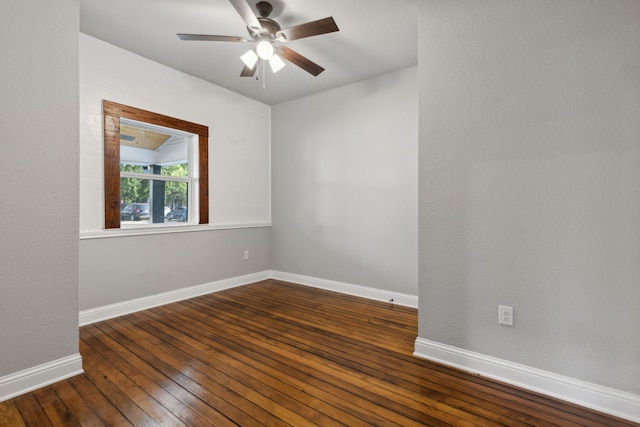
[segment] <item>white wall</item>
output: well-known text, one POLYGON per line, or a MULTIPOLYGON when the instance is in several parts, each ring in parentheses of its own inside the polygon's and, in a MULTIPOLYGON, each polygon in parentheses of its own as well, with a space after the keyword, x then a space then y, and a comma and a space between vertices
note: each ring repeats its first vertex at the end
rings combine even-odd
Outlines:
POLYGON ((270 108, 266 105, 154 62, 81 33, 80 38, 80 113, 81 160, 80 177, 80 229, 82 233, 98 232, 103 229, 102 103, 103 99, 193 122, 209 127, 210 222, 214 225, 245 224, 262 224, 270 222, 270 108))
POLYGON ((0 199, 2 203, 0 226, 0 397, 15 390, 4 389, 3 376, 75 355, 80 369, 78 350, 78 150, 78 53, 79 6, 77 1, 41 0, 26 2, 3 2, 0 18, 0 48, 2 64, 0 68, 0 127, 2 134, 0 145, 0 199))
POLYGON ((272 268, 279 271, 408 294, 417 296, 417 66, 337 89, 277 105, 272 108, 272 158, 273 202, 272 268))
POLYGON ((421 2, 420 65, 420 337, 631 393, 640 394, 640 74, 640 1, 444 1, 421 2), (498 304, 514 306, 515 327, 511 328, 497 325, 498 304))
POLYGON ((80 33, 80 230, 82 238, 80 246, 80 308, 84 310, 244 274, 267 270, 269 266, 269 229, 261 227, 239 228, 226 231, 215 227, 270 225, 270 107, 113 46, 80 33), (148 236, 102 237, 113 233, 103 231, 102 103, 103 99, 209 126, 209 201, 210 227, 200 227, 199 231, 148 236), (249 261, 242 260, 244 249, 252 254, 249 261))

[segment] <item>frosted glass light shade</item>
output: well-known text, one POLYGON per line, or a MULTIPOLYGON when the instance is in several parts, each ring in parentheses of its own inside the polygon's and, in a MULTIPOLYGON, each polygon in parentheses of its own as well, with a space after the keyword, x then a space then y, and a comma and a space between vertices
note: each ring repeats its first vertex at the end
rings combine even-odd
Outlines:
POLYGON ((253 69, 258 59, 258 55, 252 50, 249 50, 244 54, 240 57, 244 63, 249 69, 253 69))
POLYGON ((269 63, 270 65, 273 73, 277 72, 285 66, 285 64, 283 60, 277 55, 274 55, 270 58, 269 63))

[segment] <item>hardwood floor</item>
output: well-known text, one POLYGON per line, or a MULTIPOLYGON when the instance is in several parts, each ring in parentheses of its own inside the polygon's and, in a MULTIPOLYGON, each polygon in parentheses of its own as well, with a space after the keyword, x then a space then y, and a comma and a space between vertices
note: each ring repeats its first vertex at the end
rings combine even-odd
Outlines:
POLYGON ((80 329, 80 348, 86 373, 4 402, 0 404, 0 426, 211 426, 344 425, 351 426, 505 426, 628 426, 632 423, 412 357, 414 341, 417 334, 417 311, 411 309, 273 280, 268 280, 100 322, 80 329))

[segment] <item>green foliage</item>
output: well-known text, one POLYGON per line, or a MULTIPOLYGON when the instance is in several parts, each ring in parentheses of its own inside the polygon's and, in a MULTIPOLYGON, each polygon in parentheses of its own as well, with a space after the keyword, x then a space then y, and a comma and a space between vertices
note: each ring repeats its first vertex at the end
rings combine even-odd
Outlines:
MULTIPOLYGON (((151 179, 125 178, 121 178, 121 201, 123 204, 132 203, 147 203, 150 199, 151 179)), ((175 182, 167 181, 165 184, 165 204, 172 208, 186 204, 188 193, 188 187, 186 182, 175 182)), ((188 176, 188 163, 175 165, 165 166, 161 166, 161 174, 165 176, 185 177, 188 176)), ((144 166, 128 164, 120 164, 120 172, 145 173, 144 166)), ((149 178, 153 177, 150 174, 149 178)))
MULTIPOLYGON (((149 199, 149 181, 132 178, 121 178, 121 203, 146 203, 149 199)), ((127 164, 120 164, 120 172, 127 172, 144 173, 143 166, 127 164)))
MULTIPOLYGON (((172 209, 176 207, 186 205, 187 197, 188 194, 187 183, 181 182, 166 182, 165 187, 165 203, 172 209)), ((162 175, 170 176, 185 177, 188 175, 188 163, 175 165, 165 166, 162 167, 162 175)))
POLYGON ((145 173, 143 166, 139 165, 129 164, 125 164, 121 163, 120 166, 120 171, 123 172, 144 173, 145 173))
POLYGON ((162 166, 162 170, 161 174, 164 175, 169 176, 184 177, 188 176, 188 163, 173 165, 166 166, 162 166))

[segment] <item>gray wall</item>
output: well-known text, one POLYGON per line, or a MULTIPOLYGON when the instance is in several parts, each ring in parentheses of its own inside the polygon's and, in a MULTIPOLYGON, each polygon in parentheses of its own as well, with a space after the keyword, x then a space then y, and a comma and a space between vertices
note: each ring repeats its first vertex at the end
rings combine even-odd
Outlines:
POLYGON ((0 146, 0 199, 2 203, 0 228, 0 377, 28 368, 78 353, 78 142, 78 53, 79 7, 77 1, 61 0, 3 2, 0 18, 0 48, 2 64, 0 68, 0 128, 2 132, 0 146))
POLYGON ((193 232, 91 239, 80 240, 80 281, 83 285, 80 289, 80 311, 162 293, 187 287, 201 285, 220 280, 270 270, 269 249, 271 229, 267 227, 221 230, 204 230, 193 232), (249 260, 243 260, 244 250, 249 250, 249 260))
POLYGON ((319 94, 277 105, 272 108, 272 215, 273 221, 272 266, 275 270, 417 296, 417 66, 403 70, 319 94))
POLYGON ((269 266, 270 176, 270 106, 258 102, 80 33, 80 237, 80 310, 87 310, 103 306, 268 270, 269 266), (116 232, 103 230, 103 172, 102 103, 105 99, 205 125, 209 127, 209 204, 210 226, 195 226, 188 232, 145 235, 145 230, 132 228, 116 232), (250 252, 249 260, 243 260, 244 249, 250 252), (233 226, 248 227, 236 229, 225 229, 233 226), (249 117, 253 126, 245 126, 249 117))
POLYGON ((419 195, 420 246, 420 337, 637 394, 640 393, 640 285, 640 1, 447 1, 420 2, 420 172, 419 195), (514 306, 514 328, 497 325, 498 304, 514 306))

